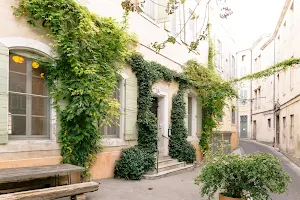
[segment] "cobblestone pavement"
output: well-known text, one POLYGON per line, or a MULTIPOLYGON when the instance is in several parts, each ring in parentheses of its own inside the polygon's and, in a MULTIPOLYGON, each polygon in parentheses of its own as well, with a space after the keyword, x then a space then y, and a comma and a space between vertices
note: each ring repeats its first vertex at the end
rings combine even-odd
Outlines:
POLYGON ((198 186, 194 184, 194 178, 199 174, 200 168, 197 168, 193 171, 180 174, 168 177, 155 180, 128 181, 125 180, 111 179, 100 180, 99 191, 86 195, 88 200, 207 200, 207 198, 201 198, 198 186))
POLYGON ((244 140, 240 140, 240 146, 242 150, 242 153, 244 150, 244 153, 249 154, 256 152, 265 152, 273 154, 275 156, 280 159, 285 169, 289 174, 291 176, 292 182, 289 186, 289 190, 287 194, 277 195, 272 195, 272 200, 300 200, 300 168, 297 166, 283 155, 275 150, 274 148, 257 142, 244 140))

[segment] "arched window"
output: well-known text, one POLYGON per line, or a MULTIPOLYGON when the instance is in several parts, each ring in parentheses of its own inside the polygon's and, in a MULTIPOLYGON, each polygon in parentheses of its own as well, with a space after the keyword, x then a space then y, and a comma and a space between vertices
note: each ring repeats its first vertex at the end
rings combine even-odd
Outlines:
POLYGON ((50 122, 50 99, 43 71, 36 60, 36 55, 29 53, 16 53, 12 51, 9 55, 9 98, 8 129, 9 137, 13 139, 26 139, 49 138, 50 122))

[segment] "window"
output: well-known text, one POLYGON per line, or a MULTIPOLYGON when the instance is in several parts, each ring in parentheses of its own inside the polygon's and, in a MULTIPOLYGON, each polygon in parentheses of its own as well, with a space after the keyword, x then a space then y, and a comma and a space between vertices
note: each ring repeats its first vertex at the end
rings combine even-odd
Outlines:
POLYGON ((246 61, 245 60, 246 55, 242 55, 242 61, 246 61))
POLYGON ((290 115, 290 137, 291 139, 294 138, 294 115, 290 115))
POLYGON ((188 22, 188 29, 186 30, 187 32, 187 41, 188 43, 192 42, 196 40, 196 33, 197 29, 196 31, 197 25, 197 19, 194 15, 192 10, 189 10, 189 16, 192 16, 190 20, 188 22))
POLYGON ((157 8, 155 2, 157 0, 145 0, 143 4, 142 5, 142 9, 145 14, 149 17, 154 20, 156 20, 156 10, 157 8))
POLYGON ((247 97, 248 99, 247 94, 247 90, 243 89, 244 90, 240 90, 240 102, 243 106, 244 105, 247 103, 247 97))
POLYGON ((234 108, 232 108, 232 124, 235 124, 236 122, 236 113, 234 108))
POLYGON ((192 97, 188 97, 188 136, 192 136, 192 97))
POLYGON ((231 63, 232 61, 231 66, 231 78, 235 78, 236 76, 235 60, 235 58, 233 55, 232 58, 231 63))
POLYGON ((254 91, 255 95, 255 100, 254 98, 255 104, 255 109, 257 109, 257 90, 254 91))
POLYGON ((177 18, 176 13, 177 15, 177 9, 171 16, 171 32, 174 37, 177 33, 177 18))
POLYGON ((260 109, 261 103, 261 90, 259 87, 258 92, 258 100, 257 98, 258 105, 258 109, 260 109))
MULTIPOLYGON (((100 126, 100 130, 103 134, 105 138, 118 138, 120 134, 119 135, 120 129, 119 125, 120 123, 120 117, 117 122, 114 124, 109 125, 105 125, 101 127, 100 126)), ((113 94, 113 98, 117 99, 120 103, 120 87, 121 82, 120 81, 117 85, 115 90, 113 94)))
POLYGON ((285 139, 286 135, 286 124, 287 126, 286 121, 286 117, 283 117, 283 136, 285 139))
POLYGON ((21 139, 40 138, 49 137, 50 122, 49 118, 50 108, 50 99, 48 95, 48 92, 41 68, 35 60, 28 57, 10 53, 9 58, 9 114, 8 118, 9 124, 9 133, 11 138, 21 139))
POLYGON ((268 119, 268 128, 271 128, 271 119, 268 119))
POLYGON ((215 63, 217 68, 220 69, 222 68, 222 44, 218 39, 217 42, 217 50, 216 48, 217 52, 215 58, 215 63))

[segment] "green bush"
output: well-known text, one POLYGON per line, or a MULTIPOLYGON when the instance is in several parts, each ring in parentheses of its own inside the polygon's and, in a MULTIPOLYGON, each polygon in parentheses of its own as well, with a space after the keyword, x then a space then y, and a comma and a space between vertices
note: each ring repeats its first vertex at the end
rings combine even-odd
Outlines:
POLYGON ((186 141, 182 148, 180 158, 179 156, 179 161, 185 161, 187 163, 193 163, 196 159, 196 151, 194 147, 191 143, 187 142, 186 141))
POLYGON ((201 171, 199 176, 196 178, 195 183, 201 187, 201 192, 202 196, 206 195, 212 198, 216 192, 220 192, 225 196, 235 198, 242 198, 256 200, 268 200, 270 193, 278 193, 280 194, 286 192, 290 181, 290 177, 284 170, 279 159, 270 154, 266 153, 258 153, 247 155, 243 157, 231 154, 227 155, 218 153, 211 157, 201 171))
POLYGON ((153 166, 155 166, 155 158, 153 154, 147 153, 142 150, 136 146, 128 148, 122 151, 120 159, 116 162, 115 168, 114 175, 117 178, 121 178, 133 180, 140 180, 144 174, 148 171, 153 169, 153 166))
POLYGON ((171 126, 172 133, 170 137, 169 146, 169 155, 173 158, 177 159, 180 161, 184 161, 187 163, 193 163, 196 159, 196 151, 194 147, 187 141, 187 128, 185 127, 185 123, 184 119, 186 114, 184 96, 184 89, 180 86, 178 93, 173 98, 172 105, 171 118, 172 128, 171 126))

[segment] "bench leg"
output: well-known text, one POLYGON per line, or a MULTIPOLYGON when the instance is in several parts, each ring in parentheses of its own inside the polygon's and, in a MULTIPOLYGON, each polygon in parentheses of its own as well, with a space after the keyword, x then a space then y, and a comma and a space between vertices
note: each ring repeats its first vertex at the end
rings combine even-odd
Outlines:
POLYGON ((75 198, 75 200, 86 200, 86 198, 84 194, 79 194, 81 195, 76 195, 75 198))

